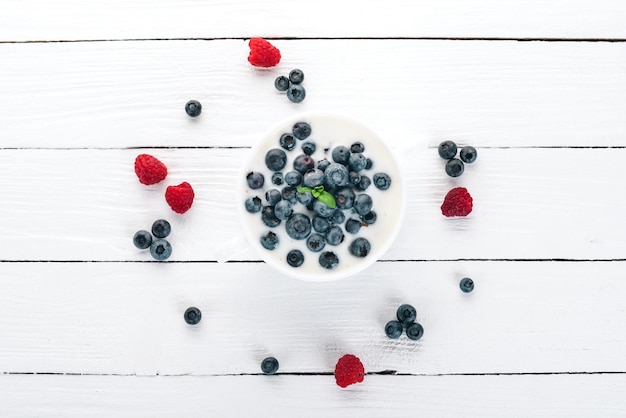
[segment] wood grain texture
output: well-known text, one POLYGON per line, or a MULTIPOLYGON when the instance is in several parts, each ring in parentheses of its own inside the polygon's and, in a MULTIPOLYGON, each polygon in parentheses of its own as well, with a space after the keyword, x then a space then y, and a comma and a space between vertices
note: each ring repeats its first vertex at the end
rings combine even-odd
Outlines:
POLYGON ((282 373, 332 373, 337 359, 348 352, 360 356, 368 372, 393 371, 412 374, 626 372, 623 295, 626 290, 624 263, 474 262, 378 263, 357 277, 326 283, 311 283, 281 276, 262 263, 184 264, 92 263, 0 263, 3 290, 0 294, 0 371, 14 373, 56 373, 146 375, 213 375, 259 373, 261 360, 270 354, 279 359, 282 373), (415 306, 426 334, 418 343, 405 338, 390 340, 384 333, 384 325, 394 318, 398 306, 405 302, 415 306), (183 313, 188 306, 197 306, 204 315, 198 326, 188 326, 183 320, 183 313), (459 279, 471 276, 477 285, 470 295, 460 292, 459 279))
POLYGON ((273 125, 297 112, 314 110, 345 114, 366 122, 387 141, 437 144, 445 138, 481 147, 562 146, 626 146, 626 119, 622 115, 626 102, 626 43, 599 43, 378 40, 276 40, 284 58, 279 66, 270 70, 256 70, 247 62, 248 46, 243 40, 217 41, 119 42, 33 44, 0 44, 3 65, 0 69, 0 125, 2 129, 2 147, 91 148, 175 146, 248 146, 273 125), (275 77, 298 67, 306 72, 307 99, 299 105, 292 104, 272 86, 275 77), (192 121, 183 111, 184 103, 193 98, 203 103, 203 116, 192 121))
POLYGON ((147 414, 153 417, 189 416, 268 417, 284 416, 313 417, 383 417, 412 418, 416 416, 486 418, 544 416, 568 418, 623 417, 626 412, 623 390, 626 380, 623 375, 559 375, 555 376, 367 376, 363 383, 343 390, 336 386, 332 376, 136 377, 96 376, 0 376, 0 385, 5 401, 2 409, 7 416, 16 417, 62 416, 66 417, 103 416, 134 417, 147 414))
POLYGON ((325 0, 299 3, 295 8, 293 2, 278 0, 263 2, 185 0, 128 1, 118 0, 85 3, 78 0, 67 0, 61 3, 42 0, 9 0, 3 2, 3 12, 0 18, 0 41, 75 40, 153 38, 199 38, 264 36, 269 37, 443 37, 586 38, 625 38, 626 34, 623 24, 626 13, 626 7, 623 2, 612 0, 572 0, 568 1, 514 0, 503 2, 488 0, 465 1, 461 0, 397 0, 382 2, 368 0, 357 3, 325 0))
MULTIPOLYGON (((132 236, 137 230, 150 228, 155 219, 166 218, 172 223, 173 261, 260 260, 244 238, 237 212, 239 203, 235 191, 243 176, 242 163, 250 149, 66 150, 30 150, 0 150, 0 193, 4 196, 0 203, 0 228, 8 245, 2 251, 1 260, 149 261, 152 257, 132 245, 132 236), (140 185, 133 170, 134 158, 141 152, 150 152, 166 163, 170 170, 167 180, 153 186, 140 185), (195 188, 196 197, 192 209, 182 216, 172 212, 163 198, 166 186, 187 181, 195 188)), ((624 259, 622 231, 626 228, 626 202, 618 197, 626 149, 479 149, 479 159, 455 180, 447 176, 436 150, 423 143, 415 146, 393 146, 407 184, 407 214, 398 237, 383 259, 390 260, 513 259, 624 259), (439 210, 445 194, 455 186, 467 187, 474 199, 474 211, 466 218, 445 218, 439 210)))

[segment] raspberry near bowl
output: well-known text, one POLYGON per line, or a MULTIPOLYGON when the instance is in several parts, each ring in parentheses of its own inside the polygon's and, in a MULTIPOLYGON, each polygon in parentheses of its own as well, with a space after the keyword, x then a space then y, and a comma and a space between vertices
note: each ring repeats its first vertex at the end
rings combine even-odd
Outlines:
POLYGON ((396 236, 404 215, 406 197, 403 180, 397 164, 391 152, 378 136, 361 123, 346 117, 317 113, 306 113, 289 118, 267 132, 250 151, 238 179, 238 206, 242 228, 247 239, 265 262, 288 276, 311 281, 326 281, 351 276, 373 264, 388 250, 396 236))

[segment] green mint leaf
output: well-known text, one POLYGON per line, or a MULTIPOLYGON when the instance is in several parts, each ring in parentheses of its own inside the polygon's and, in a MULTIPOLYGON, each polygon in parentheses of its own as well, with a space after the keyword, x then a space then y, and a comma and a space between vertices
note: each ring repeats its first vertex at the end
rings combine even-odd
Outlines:
POLYGON ((331 208, 335 208, 336 207, 336 203, 334 198, 333 195, 328 192, 324 191, 322 191, 317 199, 331 208))
POLYGON ((312 192, 313 189, 312 189, 308 187, 298 187, 297 190, 299 193, 312 192))
POLYGON ((312 193, 313 196, 318 199, 324 191, 324 186, 322 185, 320 185, 313 188, 312 193))

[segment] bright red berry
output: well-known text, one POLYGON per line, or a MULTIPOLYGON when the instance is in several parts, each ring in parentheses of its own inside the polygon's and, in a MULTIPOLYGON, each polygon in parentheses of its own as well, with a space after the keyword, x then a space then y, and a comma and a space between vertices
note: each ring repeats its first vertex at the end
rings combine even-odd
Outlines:
POLYGON ((363 382, 365 373, 364 367, 359 358, 351 354, 347 354, 340 358, 337 363, 335 369, 335 376, 336 382, 340 387, 344 388, 352 384, 363 382))
POLYGON ((167 175, 167 168, 163 163, 153 156, 146 154, 139 154, 135 160, 135 172, 141 184, 150 185, 155 184, 165 179, 167 175))
POLYGON ((251 38, 249 42, 250 52, 247 60, 254 66, 261 67, 272 67, 278 64, 281 58, 281 55, 279 50, 263 38, 251 38))
POLYGON ((441 207, 442 214, 447 217, 462 216, 467 216, 472 210, 473 204, 473 200, 466 188, 461 187, 457 187, 448 192, 441 207))
POLYGON ((188 182, 184 182, 176 186, 168 186, 165 193, 165 198, 172 210, 180 214, 185 213, 192 205, 194 198, 194 192, 192 187, 188 182))

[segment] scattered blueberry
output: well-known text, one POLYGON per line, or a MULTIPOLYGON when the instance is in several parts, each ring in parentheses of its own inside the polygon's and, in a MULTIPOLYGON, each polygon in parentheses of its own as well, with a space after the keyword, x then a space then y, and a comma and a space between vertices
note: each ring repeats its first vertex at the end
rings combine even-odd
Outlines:
POLYGON ((276 147, 275 149, 270 149, 266 154, 265 161, 266 167, 273 171, 281 171, 285 166, 287 161, 287 157, 285 151, 276 147))
POLYGON ((319 215, 314 215, 313 219, 312 220, 312 226, 313 228, 316 232, 324 234, 325 233, 329 230, 331 226, 330 221, 326 218, 319 215))
POLYGON ((280 91, 286 91, 290 85, 290 81, 288 77, 284 76, 280 75, 282 76, 279 76, 275 79, 274 84, 275 88, 280 91))
POLYGON ((275 217, 281 220, 287 220, 291 216, 293 212, 293 208, 291 203, 286 200, 281 200, 275 205, 274 210, 275 217))
POLYGON ((342 187, 347 185, 349 181, 349 172, 347 168, 343 165, 339 163, 331 163, 324 172, 325 180, 326 184, 331 187, 342 187))
POLYGON ((373 210, 360 217, 361 221, 365 224, 370 225, 375 223, 377 219, 377 215, 375 211, 374 212, 373 210))
POLYGON ((324 203, 319 200, 315 200, 313 204, 313 209, 315 213, 316 214, 322 217, 327 218, 328 218, 333 215, 335 209, 330 207, 324 203))
POLYGON ((273 174, 271 179, 272 183, 273 184, 279 186, 283 184, 284 180, 283 179, 283 174, 280 172, 276 172, 274 173, 273 174))
POLYGON ((266 201, 269 206, 275 206, 282 198, 281 192, 277 189, 270 189, 266 191, 265 196, 266 201))
POLYGON ((319 258, 319 262, 321 266, 327 269, 333 269, 337 267, 339 263, 339 260, 336 254, 332 252, 328 251, 321 253, 319 258))
POLYGON ((345 224, 345 228, 348 233, 355 234, 359 231, 361 226, 361 222, 359 220, 353 219, 348 219, 345 224))
POLYGON ((302 252, 299 250, 295 249, 290 251, 287 255, 287 262, 289 265, 293 267, 297 267, 301 266, 304 262, 304 256, 302 252))
POLYGON ((403 326, 400 322, 393 320, 388 322, 385 326, 385 333, 388 337, 392 339, 396 339, 400 337, 402 334, 403 330, 403 326))
POLYGON ((386 190, 390 187, 391 183, 391 179, 389 175, 385 173, 377 173, 373 175, 373 182, 376 188, 380 190, 386 190))
POLYGON ((170 234, 171 230, 171 226, 169 222, 167 220, 163 219, 159 219, 154 222, 152 226, 152 234, 157 238, 165 238, 170 234))
POLYGON ((290 133, 285 133, 283 134, 282 134, 279 140, 279 145, 286 150, 290 151, 294 149, 296 145, 296 140, 294 136, 290 133))
POLYGON ((367 162, 365 168, 367 170, 371 169, 373 166, 373 161, 369 158, 367 158, 367 162))
POLYGON ((298 69, 294 69, 289 73, 289 77, 288 79, 291 83, 296 84, 301 84, 304 78, 304 74, 302 70, 298 69))
POLYGON ((353 185, 357 185, 360 182, 361 176, 358 172, 354 171, 350 171, 349 174, 349 183, 353 185))
POLYGON ((170 244, 167 240, 161 238, 153 241, 150 247, 150 252, 152 256, 155 260, 162 261, 166 259, 170 256, 172 252, 172 248, 170 244))
POLYGON ((261 363, 261 369, 264 374, 266 374, 270 375, 274 374, 278 371, 279 365, 279 363, 276 358, 272 357, 266 357, 261 363))
POLYGON ((293 131, 293 135, 298 139, 303 140, 309 137, 312 131, 310 124, 309 124, 305 122, 298 122, 294 124, 292 131, 293 131))
POLYGON ((291 84, 287 91, 287 96, 290 101, 294 103, 299 103, 303 101, 306 95, 306 93, 305 88, 298 84, 291 84))
POLYGON ((303 180, 304 185, 311 188, 315 188, 315 187, 323 184, 325 176, 324 172, 318 169, 312 169, 304 173, 303 180))
POLYGON ((187 324, 194 325, 198 324, 201 320, 202 315, 200 310, 196 307, 188 307, 184 313, 184 319, 187 324))
POLYGON ((311 155, 315 152, 316 148, 316 144, 310 141, 307 141, 302 144, 302 149, 303 153, 310 156, 311 155))
POLYGON ((370 213, 373 205, 373 201, 371 197, 367 194, 359 194, 356 198, 354 202, 354 206, 353 207, 356 213, 360 215, 364 215, 370 213))
POLYGON ((262 208, 261 215, 262 222, 269 227, 274 227, 278 226, 281 222, 282 221, 275 216, 274 207, 272 206, 266 206, 262 208))
POLYGON ((476 160, 477 156, 477 152, 475 148, 471 146, 466 146, 461 149, 460 154, 460 159, 465 163, 472 163, 476 160))
POLYGON ((363 154, 359 153, 352 153, 349 158, 348 165, 350 169, 350 170, 358 172, 364 169, 367 163, 367 159, 363 154))
POLYGON ((317 163, 317 168, 322 171, 325 171, 327 167, 332 163, 326 159, 323 159, 317 163))
POLYGON ((445 166, 445 170, 448 175, 452 177, 457 177, 461 175, 463 173, 464 169, 464 163, 460 160, 456 158, 452 158, 447 162, 445 166))
POLYGON ((398 308, 396 313, 398 320, 405 326, 407 326, 415 321, 416 317, 416 309, 411 305, 407 304, 403 304, 398 308))
POLYGON ((133 242, 135 246, 139 249, 146 249, 151 246, 152 240, 152 236, 149 232, 144 230, 140 230, 135 233, 133 237, 133 242))
POLYGON ((350 150, 353 153, 361 153, 365 151, 365 149, 364 144, 363 144, 360 142, 356 142, 351 145, 350 150))
POLYGON ((350 253, 356 257, 362 258, 367 256, 371 250, 371 243, 366 239, 361 237, 355 239, 350 245, 350 253))
POLYGON ((341 227, 334 225, 336 226, 332 226, 326 234, 326 242, 330 245, 334 245, 334 246, 338 245, 344 240, 344 236, 343 231, 341 227))
POLYGON ((314 160, 309 156, 305 154, 301 154, 294 159, 293 166, 294 170, 302 174, 303 174, 310 170, 314 168, 315 164, 314 160))
POLYGON ((296 197, 298 202, 305 206, 307 206, 312 203, 314 198, 311 192, 310 191, 306 191, 304 192, 298 192, 296 193, 296 197))
POLYGON ((286 200, 292 204, 296 204, 297 202, 297 191, 296 187, 288 186, 283 188, 282 193, 282 197, 285 201, 286 200))
POLYGON ((262 203, 261 199, 257 196, 252 196, 248 198, 247 198, 245 202, 245 207, 248 212, 252 213, 256 213, 260 211, 262 207, 262 203))
POLYGON ((342 224, 345 220, 345 213, 340 209, 336 209, 333 213, 330 218, 330 222, 336 225, 342 224))
POLYGON ((273 250, 276 249, 279 243, 279 238, 274 232, 270 231, 263 235, 261 236, 260 241, 261 245, 265 248, 269 250, 273 250))
POLYGON ((284 176, 284 181, 290 186, 299 186, 301 183, 303 179, 302 174, 297 171, 288 171, 284 176))
POLYGON ((463 292, 468 293, 473 291, 474 287, 474 283, 472 279, 470 278, 463 278, 460 282, 460 288, 463 292))
POLYGON ((308 249, 313 252, 318 252, 322 250, 325 246, 325 241, 324 236, 318 233, 311 233, 307 239, 306 244, 308 249))
POLYGON ((191 117, 196 117, 200 115, 202 109, 202 105, 197 101, 195 100, 191 100, 186 103, 185 108, 186 113, 191 117))
POLYGON ((411 324, 407 326, 406 333, 408 338, 412 340, 418 340, 423 336, 424 332, 424 330, 421 324, 417 323, 411 323, 411 324))
POLYGON ((362 174, 359 183, 355 185, 355 188, 361 191, 364 191, 368 189, 371 184, 371 179, 367 176, 362 174))
POLYGON ((264 186, 264 175, 258 172, 249 172, 246 177, 248 185, 251 189, 258 189, 264 186))
POLYGON ((341 146, 336 146, 333 150, 331 154, 333 161, 340 164, 347 165, 349 161, 351 155, 350 151, 347 147, 343 146, 339 145, 341 146))
POLYGON ((351 188, 348 187, 337 190, 334 194, 334 197, 337 207, 341 209, 350 209, 353 207, 356 196, 355 191, 351 188))
POLYGON ((452 141, 448 140, 440 143, 438 147, 438 152, 441 158, 449 160, 450 159, 455 157, 457 152, 457 145, 452 141))
POLYGON ((285 228, 286 231, 289 236, 294 239, 299 240, 307 238, 311 232, 311 222, 308 216, 304 214, 300 213, 295 213, 286 221, 285 228))

